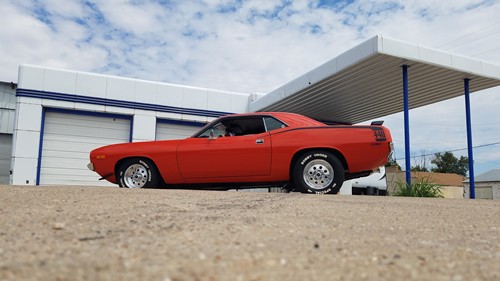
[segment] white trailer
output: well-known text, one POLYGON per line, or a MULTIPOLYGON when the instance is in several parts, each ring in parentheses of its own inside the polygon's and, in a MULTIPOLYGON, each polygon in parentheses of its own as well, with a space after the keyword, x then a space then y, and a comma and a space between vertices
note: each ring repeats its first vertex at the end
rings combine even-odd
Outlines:
POLYGON ((370 175, 369 176, 355 179, 352 180, 352 195, 376 195, 385 196, 387 193, 387 178, 385 168, 384 166, 381 166, 370 175))

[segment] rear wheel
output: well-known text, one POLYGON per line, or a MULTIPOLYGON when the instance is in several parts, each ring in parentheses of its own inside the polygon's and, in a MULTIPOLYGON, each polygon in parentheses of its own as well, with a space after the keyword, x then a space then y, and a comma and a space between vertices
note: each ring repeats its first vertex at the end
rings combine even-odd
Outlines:
POLYGON ((326 151, 316 150, 305 153, 300 156, 295 163, 292 176, 296 188, 305 193, 326 194, 326 193, 335 194, 339 191, 344 181, 344 169, 339 159, 331 153, 326 151))
POLYGON ((133 188, 148 188, 157 187, 160 180, 159 174, 156 167, 153 162, 147 159, 137 158, 132 158, 124 161, 120 166, 118 175, 119 183, 120 187, 133 188))

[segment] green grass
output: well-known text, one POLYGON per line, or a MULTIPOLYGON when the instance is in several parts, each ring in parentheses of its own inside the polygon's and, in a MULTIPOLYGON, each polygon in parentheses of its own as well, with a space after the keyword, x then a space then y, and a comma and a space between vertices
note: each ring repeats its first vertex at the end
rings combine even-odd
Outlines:
POLYGON ((427 197, 442 198, 443 196, 441 189, 441 186, 431 182, 429 179, 423 179, 417 182, 412 182, 408 189, 408 184, 405 182, 397 182, 395 190, 393 194, 394 196, 415 197, 427 197))

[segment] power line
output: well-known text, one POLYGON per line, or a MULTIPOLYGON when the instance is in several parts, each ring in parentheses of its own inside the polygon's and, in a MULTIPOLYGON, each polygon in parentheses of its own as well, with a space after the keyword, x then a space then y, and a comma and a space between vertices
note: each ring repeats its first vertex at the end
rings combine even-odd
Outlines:
MULTIPOLYGON (((463 36, 453 40, 445 43, 437 47, 438 49, 465 39, 469 39, 468 38, 478 34, 478 32, 485 30, 500 23, 500 21, 493 23, 477 30, 471 32, 463 36)), ((466 43, 457 44, 457 45, 451 47, 445 48, 448 49, 448 50, 465 44, 470 42, 470 40, 467 40, 466 43)), ((499 32, 496 32, 492 34, 495 34, 499 32)))
POLYGON ((495 51, 500 49, 500 47, 496 47, 496 48, 491 49, 478 53, 477 53, 473 55, 472 56, 474 57, 482 55, 490 52, 495 51))
MULTIPOLYGON (((411 124, 418 124, 436 126, 442 126, 459 127, 463 127, 467 124, 446 124, 440 123, 442 124, 436 123, 432 123, 417 121, 410 121, 411 124)), ((500 124, 500 122, 495 122, 491 123, 484 123, 472 124, 472 126, 487 126, 496 125, 500 124)), ((400 121, 404 121, 400 118, 390 117, 388 116, 384 118, 400 121)))
POLYGON ((453 47, 447 48, 447 50, 449 50, 462 46, 469 44, 477 43, 478 40, 481 40, 486 38, 489 37, 493 36, 499 33, 500 33, 500 31, 498 31, 491 34, 485 35, 478 38, 474 41, 470 40, 467 41, 457 45, 453 47))
MULTIPOLYGON (((453 152, 465 150, 469 149, 467 148, 461 148, 459 149, 449 150, 425 154, 420 155, 412 156, 409 158, 414 158, 421 157, 432 156, 436 154, 436 153, 453 152)), ((490 146, 496 145, 500 145, 500 142, 494 142, 496 143, 491 143, 480 145, 474 146, 471 148, 478 148, 490 146)), ((405 160, 405 158, 398 158, 394 160, 405 160)))
MULTIPOLYGON (((415 142, 411 141, 412 147, 416 146, 417 148, 422 146, 435 145, 443 144, 443 141, 435 142, 415 142)), ((499 140, 499 138, 474 138, 474 141, 478 142, 495 141, 499 140)), ((462 145, 466 142, 465 140, 457 141, 452 141, 446 140, 445 142, 448 144, 462 145)))

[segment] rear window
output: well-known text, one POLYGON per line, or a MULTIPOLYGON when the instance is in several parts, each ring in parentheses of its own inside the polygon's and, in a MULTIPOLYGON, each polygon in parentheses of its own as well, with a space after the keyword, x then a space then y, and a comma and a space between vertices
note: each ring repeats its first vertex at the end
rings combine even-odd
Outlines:
POLYGON ((286 126, 284 123, 272 117, 264 117, 264 121, 266 129, 267 132, 274 130, 282 128, 285 128, 286 126))

